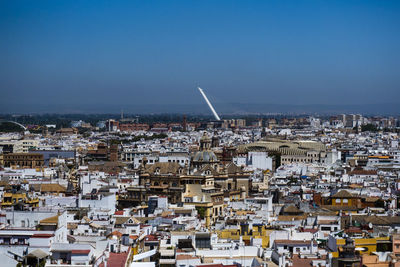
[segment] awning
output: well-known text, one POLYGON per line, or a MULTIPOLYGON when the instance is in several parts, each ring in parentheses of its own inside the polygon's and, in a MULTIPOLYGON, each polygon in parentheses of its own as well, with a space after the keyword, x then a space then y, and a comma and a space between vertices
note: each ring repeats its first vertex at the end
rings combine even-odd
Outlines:
POLYGON ((37 249, 33 251, 26 256, 29 257, 34 257, 40 259, 46 258, 49 254, 40 249, 37 249))

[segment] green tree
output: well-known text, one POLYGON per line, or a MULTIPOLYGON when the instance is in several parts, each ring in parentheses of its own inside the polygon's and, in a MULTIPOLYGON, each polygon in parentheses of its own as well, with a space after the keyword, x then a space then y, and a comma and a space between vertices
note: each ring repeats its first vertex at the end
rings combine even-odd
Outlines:
POLYGON ((201 219, 204 219, 206 211, 206 208, 202 207, 196 207, 196 209, 201 219))
POLYGON ((376 126, 372 124, 365 124, 367 125, 362 125, 361 127, 361 131, 363 132, 368 131, 373 132, 377 132, 378 130, 376 126))

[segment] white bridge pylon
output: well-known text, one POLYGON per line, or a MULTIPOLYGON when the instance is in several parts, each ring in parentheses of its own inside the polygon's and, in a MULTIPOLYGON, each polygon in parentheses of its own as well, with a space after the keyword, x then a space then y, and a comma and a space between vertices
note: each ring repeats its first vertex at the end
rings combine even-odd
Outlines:
POLYGON ((219 121, 221 120, 219 116, 208 99, 203 90, 199 87, 198 88, 198 89, 202 95, 206 102, 213 114, 216 120, 219 121))

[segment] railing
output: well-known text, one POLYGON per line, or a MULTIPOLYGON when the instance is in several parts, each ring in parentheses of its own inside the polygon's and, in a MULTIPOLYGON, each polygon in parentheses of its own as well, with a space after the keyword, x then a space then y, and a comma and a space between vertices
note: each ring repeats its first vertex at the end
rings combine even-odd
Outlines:
POLYGON ((78 264, 59 263, 61 264, 54 263, 56 264, 49 263, 51 264, 46 263, 45 267, 60 267, 58 266, 65 267, 90 267, 93 265, 89 265, 83 264, 85 265, 78 264))
POLYGON ((59 267, 57 266, 66 267, 88 267, 93 266, 90 264, 71 264, 71 261, 64 261, 60 259, 58 260, 52 260, 48 259, 46 263, 45 267, 59 267))
POLYGON ((133 247, 130 247, 129 250, 129 252, 125 262, 125 266, 124 264, 125 267, 129 267, 131 262, 132 262, 133 258, 133 251, 134 251, 133 247))

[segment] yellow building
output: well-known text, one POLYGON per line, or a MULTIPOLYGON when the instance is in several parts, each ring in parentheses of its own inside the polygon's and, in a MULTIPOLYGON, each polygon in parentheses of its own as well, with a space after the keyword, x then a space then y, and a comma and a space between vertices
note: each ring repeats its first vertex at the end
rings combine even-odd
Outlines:
POLYGON ((347 191, 346 190, 342 190, 332 196, 332 205, 335 206, 341 206, 358 207, 360 204, 360 198, 356 196, 354 196, 347 191))
MULTIPOLYGON (((220 207, 215 207, 213 203, 211 202, 193 202, 189 203, 183 203, 186 205, 194 205, 198 213, 202 219, 205 219, 205 225, 207 228, 211 226, 214 221, 218 216, 218 212, 216 212, 217 209, 218 211, 220 207)), ((221 210, 223 207, 222 205, 221 210)))
POLYGON ((242 194, 240 190, 231 190, 233 191, 229 191, 229 200, 232 201, 237 201, 242 200, 242 194))
MULTIPOLYGON (((378 237, 374 238, 354 238, 354 244, 356 248, 356 252, 357 250, 361 255, 366 254, 370 254, 377 251, 377 245, 379 241, 390 241, 390 237, 378 237)), ((332 253, 333 258, 334 257, 338 257, 339 253, 339 251, 344 244, 345 246, 345 239, 336 239, 336 243, 338 248, 338 251, 332 253)))
POLYGON ((217 232, 219 238, 224 239, 238 240, 242 237, 243 242, 247 244, 249 244, 252 238, 253 239, 262 239, 262 246, 263 248, 267 248, 269 246, 270 234, 273 230, 269 229, 264 225, 259 224, 254 224, 251 229, 247 229, 247 224, 245 225, 241 225, 241 227, 236 229, 226 229, 218 231, 217 232))
POLYGON ((185 188, 185 192, 182 193, 182 197, 185 205, 194 205, 197 210, 200 217, 205 219, 205 226, 210 227, 216 220, 219 216, 224 216, 224 196, 223 192, 217 190, 212 186, 206 186, 199 184, 186 184, 185 188))
POLYGON ((4 193, 3 198, 1 204, 2 207, 10 207, 15 205, 19 203, 22 203, 30 206, 31 207, 38 207, 39 205, 39 199, 37 198, 31 198, 25 193, 4 193))

